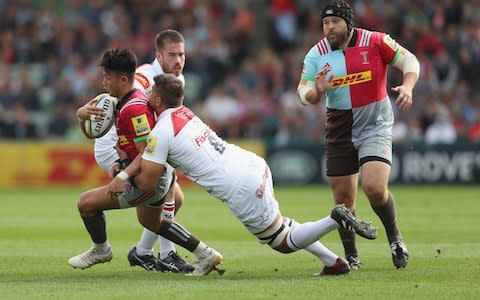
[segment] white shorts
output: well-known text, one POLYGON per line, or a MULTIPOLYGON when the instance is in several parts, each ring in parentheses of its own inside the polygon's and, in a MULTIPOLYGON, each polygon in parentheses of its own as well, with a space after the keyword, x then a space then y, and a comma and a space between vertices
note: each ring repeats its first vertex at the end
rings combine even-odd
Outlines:
POLYGON ((232 195, 226 202, 232 212, 244 225, 251 233, 255 234, 264 231, 272 224, 279 213, 279 205, 274 195, 272 178, 270 169, 264 159, 258 156, 254 156, 248 163, 248 171, 243 174, 238 187, 232 193, 232 195))

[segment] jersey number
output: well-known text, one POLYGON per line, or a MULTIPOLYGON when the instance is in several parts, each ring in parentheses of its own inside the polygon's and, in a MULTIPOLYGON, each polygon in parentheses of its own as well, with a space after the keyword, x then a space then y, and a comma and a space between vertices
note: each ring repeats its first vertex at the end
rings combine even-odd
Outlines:
POLYGON ((223 144, 221 139, 219 139, 213 135, 209 135, 208 139, 210 144, 213 146, 214 150, 220 153, 221 155, 225 150, 225 145, 223 144))

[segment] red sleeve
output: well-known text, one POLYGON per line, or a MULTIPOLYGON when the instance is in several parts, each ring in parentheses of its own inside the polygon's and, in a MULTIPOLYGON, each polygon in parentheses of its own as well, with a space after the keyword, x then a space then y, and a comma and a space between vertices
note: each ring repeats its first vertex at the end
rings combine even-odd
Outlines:
POLYGON ((155 118, 153 112, 147 105, 141 104, 132 104, 134 105, 129 105, 120 111, 117 121, 117 132, 121 148, 133 159, 138 154, 138 150, 136 149, 135 142, 146 141, 148 135, 155 124, 155 118))
POLYGON ((386 65, 392 63, 399 49, 399 44, 387 34, 378 32, 374 32, 372 36, 372 38, 375 44, 378 47, 380 56, 381 56, 382 60, 386 65))
POLYGON ((136 105, 131 105, 125 108, 123 112, 123 116, 125 127, 125 129, 134 141, 138 141, 137 140, 147 136, 153 128, 155 124, 155 119, 153 114, 147 105, 134 104, 136 105))

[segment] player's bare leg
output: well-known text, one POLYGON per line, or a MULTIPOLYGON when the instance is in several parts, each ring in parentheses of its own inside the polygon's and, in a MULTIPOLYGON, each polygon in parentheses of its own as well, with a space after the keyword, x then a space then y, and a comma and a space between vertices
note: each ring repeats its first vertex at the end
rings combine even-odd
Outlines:
POLYGON ((396 268, 402 268, 406 267, 408 263, 409 255, 396 221, 396 214, 395 201, 392 195, 388 189, 388 179, 390 175, 391 166, 385 163, 377 161, 366 162, 362 167, 362 188, 369 200, 372 208, 381 220, 384 226, 392 253, 392 260, 396 268))
MULTIPOLYGON (((355 216, 355 204, 358 188, 358 174, 354 174, 347 176, 342 176, 328 177, 328 181, 333 193, 335 204, 344 204, 355 216)), ((356 245, 356 238, 354 233, 342 227, 341 226, 338 230, 344 249, 345 256, 347 259, 352 269, 358 270, 361 265, 358 252, 356 245)))
POLYGON ((85 269, 97 264, 111 261, 112 257, 112 251, 107 239, 105 216, 103 210, 118 209, 119 205, 117 199, 110 194, 106 193, 108 187, 100 187, 88 191, 82 194, 78 203, 78 209, 85 226, 91 238, 93 245, 90 249, 80 254, 69 259, 68 262, 72 267, 76 268, 85 269))

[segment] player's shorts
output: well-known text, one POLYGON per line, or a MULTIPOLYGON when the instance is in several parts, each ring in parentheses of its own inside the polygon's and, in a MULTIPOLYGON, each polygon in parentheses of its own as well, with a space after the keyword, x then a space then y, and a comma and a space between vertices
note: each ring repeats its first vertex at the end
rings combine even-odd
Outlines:
POLYGON ((326 160, 327 176, 343 176, 355 174, 359 172, 359 167, 369 161, 380 161, 391 165, 392 155, 392 140, 390 136, 379 134, 374 134, 364 139, 354 143, 350 142, 340 143, 327 143, 326 148, 326 160))
POLYGON ((251 233, 255 234, 263 231, 269 227, 275 220, 279 212, 279 205, 274 196, 273 187, 273 183, 270 169, 264 159, 258 156, 254 156, 250 160, 246 171, 239 180, 240 184, 232 193, 232 195, 226 202, 232 212, 244 225, 251 233))
POLYGON ((124 191, 120 194, 118 199, 120 208, 124 208, 133 207, 144 205, 155 207, 161 206, 164 203, 166 195, 175 182, 176 177, 174 169, 170 166, 166 164, 164 172, 158 181, 154 191, 147 193, 142 193, 139 189, 135 187, 128 181, 125 182, 125 187, 124 191))

